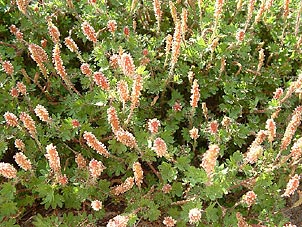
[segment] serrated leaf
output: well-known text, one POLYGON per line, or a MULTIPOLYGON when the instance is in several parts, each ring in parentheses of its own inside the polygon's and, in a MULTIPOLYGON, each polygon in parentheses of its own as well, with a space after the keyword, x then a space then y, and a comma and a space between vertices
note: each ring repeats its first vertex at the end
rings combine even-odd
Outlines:
POLYGON ((1 197, 0 200, 1 201, 6 201, 13 200, 15 197, 16 189, 14 185, 10 182, 7 182, 2 184, 2 188, 0 192, 1 197))
POLYGON ((194 186, 197 184, 203 183, 207 181, 207 176, 206 172, 202 169, 197 168, 192 166, 190 166, 185 173, 185 179, 184 179, 186 183, 190 183, 193 187, 194 186))
POLYGON ((182 156, 178 158, 177 158, 175 166, 176 167, 182 171, 184 171, 188 169, 190 162, 190 158, 186 156, 182 156))
POLYGON ((1 226, 6 227, 20 227, 20 225, 16 224, 16 219, 12 218, 8 219, 7 221, 3 221, 1 222, 1 226))
POLYGON ((2 154, 4 154, 8 148, 7 143, 3 141, 0 141, 0 156, 1 158, 2 154))
POLYGON ((165 182, 170 182, 176 179, 177 175, 177 170, 174 168, 173 168, 171 164, 164 162, 158 167, 160 171, 162 177, 165 182))
POLYGON ((205 211, 206 215, 208 221, 213 223, 217 223, 218 220, 220 216, 220 211, 219 209, 214 207, 215 205, 213 202, 211 205, 207 207, 205 211))
POLYGON ((173 182, 172 186, 172 190, 171 191, 172 195, 177 195, 175 196, 181 197, 183 193, 183 189, 182 184, 181 182, 173 182))
POLYGON ((159 217, 161 213, 160 210, 159 210, 157 205, 153 205, 155 206, 150 206, 150 209, 147 211, 148 215, 148 219, 151 221, 156 221, 159 217))
POLYGON ((18 210, 17 205, 17 203, 13 202, 6 202, 1 204, 0 205, 0 218, 2 219, 3 217, 7 217, 11 215, 16 214, 17 210, 18 210))

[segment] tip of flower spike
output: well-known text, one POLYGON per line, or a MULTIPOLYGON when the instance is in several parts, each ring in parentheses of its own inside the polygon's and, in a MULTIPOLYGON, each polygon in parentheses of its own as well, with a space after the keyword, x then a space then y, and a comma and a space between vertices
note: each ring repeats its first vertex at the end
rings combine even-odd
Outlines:
POLYGON ((97 200, 95 200, 91 202, 91 206, 93 209, 93 210, 97 211, 101 210, 103 206, 101 201, 97 200))

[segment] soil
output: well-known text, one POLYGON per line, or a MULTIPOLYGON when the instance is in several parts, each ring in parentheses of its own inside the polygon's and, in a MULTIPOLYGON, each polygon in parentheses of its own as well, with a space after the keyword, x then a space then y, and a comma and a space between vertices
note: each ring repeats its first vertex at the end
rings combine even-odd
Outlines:
POLYGON ((302 188, 300 185, 298 189, 291 197, 289 197, 287 201, 287 205, 283 212, 284 215, 290 219, 291 224, 298 226, 296 227, 302 226, 302 188), (297 202, 298 200, 299 202, 299 193, 300 195, 301 204, 297 206, 295 206, 297 202))

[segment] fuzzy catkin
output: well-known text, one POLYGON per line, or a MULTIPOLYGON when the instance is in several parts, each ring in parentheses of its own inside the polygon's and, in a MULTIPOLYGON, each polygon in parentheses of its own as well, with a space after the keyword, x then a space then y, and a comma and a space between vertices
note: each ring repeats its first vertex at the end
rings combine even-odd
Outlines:
POLYGON ((24 142, 20 139, 16 139, 14 143, 15 147, 19 150, 23 152, 25 151, 25 146, 24 142))
POLYGON ((245 36, 245 30, 241 29, 237 31, 236 35, 236 39, 239 43, 243 41, 245 36))
POLYGON ((197 128, 193 127, 189 132, 189 134, 192 140, 193 139, 195 140, 199 138, 199 133, 198 135, 199 130, 197 128))
POLYGON ((19 152, 14 155, 14 159, 16 162, 23 170, 27 171, 32 169, 32 166, 30 160, 21 152, 19 152))
POLYGON ((209 124, 209 132, 212 134, 216 134, 218 131, 219 124, 218 121, 214 120, 215 121, 211 121, 209 124))
POLYGON ((138 162, 134 162, 132 168, 133 168, 134 176, 135 183, 140 189, 141 187, 141 185, 143 181, 143 171, 140 163, 138 162))
POLYGON ((60 33, 58 28, 50 21, 48 23, 48 32, 51 37, 53 42, 56 44, 60 42, 60 33))
POLYGON ((198 81, 197 79, 194 79, 193 84, 191 90, 191 99, 190 104, 192 108, 196 108, 198 106, 198 102, 200 98, 200 92, 199 88, 198 81))
POLYGON ((277 88, 275 92, 274 93, 273 99, 279 100, 283 94, 284 92, 282 88, 277 88))
POLYGON ((101 161, 98 161, 94 159, 92 159, 89 163, 89 170, 90 174, 94 179, 98 178, 101 174, 106 168, 101 161))
POLYGON ((201 210, 197 208, 194 208, 190 210, 189 213, 189 220, 190 224, 194 224, 200 221, 201 217, 201 210))
POLYGON ((248 7, 248 14, 246 23, 247 25, 250 21, 251 20, 254 9, 254 5, 256 0, 249 0, 248 7))
POLYGON ((170 9, 174 24, 176 24, 177 20, 178 22, 177 14, 177 10, 173 2, 171 1, 169 1, 169 5, 170 9))
POLYGON ((49 165, 51 169, 55 174, 60 175, 61 175, 61 171, 60 160, 58 153, 55 146, 52 144, 50 144, 46 146, 46 152, 45 156, 47 159, 49 163, 49 165))
POLYGON ((123 144, 128 147, 133 148, 137 147, 137 142, 134 136, 129 132, 122 129, 119 130, 115 132, 116 138, 117 140, 123 144))
POLYGON ((16 87, 12 87, 10 91, 10 94, 13 98, 17 98, 19 96, 19 92, 17 88, 16 87))
POLYGON ((105 145, 98 140, 97 139, 94 135, 90 132, 85 131, 83 135, 83 137, 88 145, 90 147, 96 151, 100 154, 107 158, 108 158, 110 154, 109 153, 105 145))
POLYGON ((112 33, 114 33, 116 31, 117 27, 117 22, 114 20, 109 20, 107 23, 107 29, 112 33))
POLYGON ((119 120, 117 114, 116 109, 113 107, 111 107, 107 109, 108 122, 110 123, 111 127, 113 132, 115 133, 121 129, 119 120))
POLYGON ((148 130, 153 134, 154 134, 158 133, 158 129, 160 125, 160 121, 158 119, 154 118, 155 119, 149 119, 147 123, 148 125, 148 130))
POLYGON ((18 9, 24 14, 28 13, 27 12, 27 8, 30 2, 30 0, 18 0, 16 1, 18 9))
POLYGON ((110 59, 109 63, 112 68, 114 69, 118 68, 119 64, 120 66, 120 61, 121 57, 119 55, 115 54, 113 54, 110 58, 110 59))
POLYGON ((12 113, 8 112, 7 111, 4 115, 4 119, 5 119, 7 125, 14 127, 18 126, 18 119, 16 115, 12 113))
POLYGON ((241 214, 242 213, 238 212, 236 214, 236 218, 238 222, 238 227, 249 227, 250 226, 245 220, 241 214))
POLYGON ((86 21, 84 21, 81 26, 82 28, 83 33, 89 41, 93 41, 91 42, 95 43, 97 42, 97 36, 93 27, 86 21))
POLYGON ((35 107, 34 111, 36 115, 37 116, 38 116, 41 121, 49 123, 51 121, 51 117, 50 119, 49 114, 46 108, 43 106, 39 104, 35 107))
POLYGON ((130 108, 132 111, 137 107, 139 103, 139 99, 141 94, 141 91, 143 87, 143 82, 142 77, 141 75, 137 75, 135 78, 132 89, 131 96, 131 104, 130 108))
POLYGON ((169 193, 172 189, 172 186, 169 184, 165 184, 162 188, 162 192, 165 194, 169 193))
POLYGON ((276 125, 273 119, 271 118, 267 120, 266 123, 266 128, 268 137, 268 141, 272 143, 274 139, 276 136, 276 125))
POLYGON ((165 49, 166 55, 169 53, 172 46, 173 37, 172 37, 169 33, 165 39, 166 41, 166 45, 165 49))
POLYGON ((289 6, 290 0, 284 0, 283 9, 283 17, 286 18, 288 17, 289 13, 289 6))
POLYGON ((118 63, 122 70, 124 74, 125 75, 131 77, 135 74, 135 66, 133 62, 133 60, 130 54, 126 53, 123 53, 118 60, 118 63))
POLYGON ((9 76, 13 75, 14 71, 14 68, 10 61, 3 61, 2 63, 2 67, 5 72, 9 75, 11 75, 9 76))
POLYGON ((154 141, 153 145, 152 150, 154 150, 158 157, 162 157, 166 155, 167 153, 167 146, 164 140, 160 138, 156 138, 154 141))
POLYGON ((75 161, 77 164, 78 169, 85 169, 87 164, 85 159, 80 153, 78 154, 77 155, 75 159, 75 161))
POLYGON ((178 19, 175 24, 175 29, 173 37, 172 49, 171 58, 171 67, 173 70, 178 60, 180 54, 181 42, 182 35, 181 30, 181 24, 178 19))
POLYGON ((44 49, 41 47, 35 44, 29 44, 28 48, 31 54, 32 59, 39 65, 41 65, 45 62, 48 61, 48 56, 44 49))
POLYGON ((78 47, 74 40, 70 37, 66 37, 64 41, 65 44, 68 49, 72 52, 78 52, 78 47))
POLYGON ((108 80, 104 75, 102 72, 95 72, 93 75, 93 79, 96 84, 104 90, 107 91, 111 88, 110 87, 108 80))
POLYGON ((214 168, 216 164, 216 160, 218 156, 220 149, 218 146, 219 145, 211 144, 213 145, 209 145, 209 147, 205 154, 203 156, 201 165, 206 172, 209 179, 210 179, 212 174, 214 170, 214 168))
POLYGON ((92 70, 90 69, 90 65, 87 63, 83 63, 80 68, 81 71, 84 75, 88 77, 92 75, 92 70))
POLYGON ((161 5, 161 1, 159 0, 153 0, 153 5, 154 11, 158 26, 158 30, 160 27, 160 23, 162 16, 161 5))
POLYGON ((110 219, 106 226, 107 227, 127 227, 127 224, 129 220, 129 217, 127 216, 118 215, 114 217, 115 218, 110 219))
POLYGON ((246 157, 246 161, 250 163, 251 164, 252 164, 256 163, 258 159, 261 155, 263 151, 263 147, 260 145, 255 145, 257 146, 252 146, 250 147, 248 152, 247 153, 246 157))
POLYGON ((26 95, 27 93, 26 85, 23 84, 23 82, 17 82, 17 89, 22 95, 26 95))
POLYGON ((215 7, 214 16, 216 20, 217 21, 220 16, 221 15, 224 2, 224 0, 216 0, 215 7))
POLYGON ((291 149, 290 153, 292 157, 292 159, 296 161, 297 160, 301 157, 302 153, 302 137, 298 139, 293 145, 291 149))
POLYGON ((119 195, 124 193, 128 191, 133 187, 134 183, 134 178, 132 177, 128 177, 125 181, 125 182, 120 185, 114 187, 111 191, 114 195, 119 195))
POLYGON ((95 200, 91 202, 91 206, 93 210, 97 211, 101 210, 103 206, 102 207, 102 202, 98 200, 95 200))
POLYGON ((299 187, 299 183, 300 177, 299 175, 295 174, 289 181, 287 184, 284 194, 283 193, 282 197, 288 197, 294 193, 297 189, 299 187))
POLYGON ((174 227, 176 225, 177 221, 170 216, 166 217, 165 217, 163 221, 163 224, 167 227, 174 227))
POLYGON ((181 19, 181 32, 183 39, 185 39, 185 35, 188 27, 187 23, 188 17, 188 13, 187 9, 183 8, 182 10, 181 19))
POLYGON ((266 0, 262 0, 261 3, 260 7, 257 14, 255 18, 255 23, 258 23, 260 20, 263 14, 266 9, 266 0))
POLYGON ((67 74, 64 66, 63 63, 61 56, 61 52, 58 44, 56 44, 53 50, 53 62, 55 66, 55 68, 57 72, 61 77, 64 81, 64 83, 67 79, 67 74))
POLYGON ((251 205, 255 204, 257 197, 257 195, 253 192, 255 191, 248 191, 242 198, 242 202, 246 204, 247 204, 248 207, 253 206, 251 205))
POLYGON ((130 99, 129 93, 128 86, 127 82, 124 80, 122 80, 117 83, 117 90, 119 95, 120 101, 122 101, 124 103, 130 99))
POLYGON ((1 175, 9 179, 15 178, 17 174, 17 170, 10 164, 8 163, 0 162, 0 175, 1 175))
POLYGON ((260 130, 257 134, 255 139, 250 146, 250 148, 253 147, 261 145, 267 136, 267 131, 263 130, 260 130))
POLYGON ((301 122, 302 106, 298 106, 294 111, 291 119, 287 127, 281 142, 280 150, 282 151, 286 149, 290 143, 292 138, 294 135, 297 129, 301 122))
POLYGON ((21 121, 23 122, 24 126, 28 131, 32 138, 35 138, 37 133, 35 123, 33 119, 28 114, 24 112, 21 112, 20 116, 19 116, 21 121))
POLYGON ((260 71, 263 65, 264 61, 264 57, 265 57, 264 53, 264 49, 261 49, 259 52, 259 59, 257 68, 257 72, 261 72, 260 71))

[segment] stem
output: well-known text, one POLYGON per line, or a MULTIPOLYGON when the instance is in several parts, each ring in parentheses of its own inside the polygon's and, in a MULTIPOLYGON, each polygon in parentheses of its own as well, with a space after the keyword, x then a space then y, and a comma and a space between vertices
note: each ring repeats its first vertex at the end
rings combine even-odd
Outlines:
POLYGON ((160 174, 153 166, 151 162, 147 162, 148 165, 153 172, 158 178, 162 183, 163 181, 163 180, 160 174))

